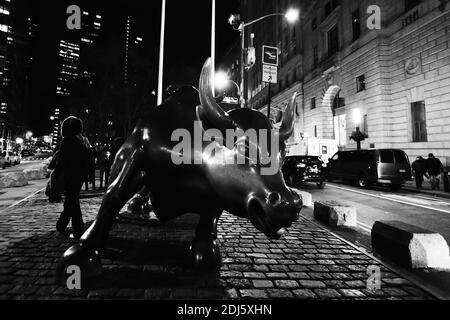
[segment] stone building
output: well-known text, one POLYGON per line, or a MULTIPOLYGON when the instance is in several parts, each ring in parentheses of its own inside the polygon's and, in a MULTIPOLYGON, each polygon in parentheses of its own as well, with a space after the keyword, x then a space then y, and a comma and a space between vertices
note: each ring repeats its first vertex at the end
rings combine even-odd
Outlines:
MULTIPOLYGON (((283 109, 293 92, 298 91, 296 132, 293 140, 297 141, 305 136, 336 140, 341 149, 355 149, 357 144, 348 138, 357 127, 368 136, 362 143, 362 148, 402 148, 412 158, 432 152, 442 160, 445 165, 450 166, 450 4, 441 0, 407 0, 401 1, 379 0, 319 0, 315 1, 267 1, 273 4, 267 7, 274 12, 283 12, 290 6, 298 7, 302 11, 301 21, 294 26, 287 26, 281 19, 266 25, 266 29, 258 32, 265 35, 264 44, 276 44, 281 50, 281 62, 278 85, 272 88, 272 104, 276 110, 283 109), (368 25, 376 15, 375 6, 380 10, 380 28, 371 29, 368 25)), ((261 84, 260 69, 247 73, 247 95, 249 106, 265 111, 268 94, 266 84, 261 84)), ((243 16, 256 5, 254 0, 242 1, 243 16)))

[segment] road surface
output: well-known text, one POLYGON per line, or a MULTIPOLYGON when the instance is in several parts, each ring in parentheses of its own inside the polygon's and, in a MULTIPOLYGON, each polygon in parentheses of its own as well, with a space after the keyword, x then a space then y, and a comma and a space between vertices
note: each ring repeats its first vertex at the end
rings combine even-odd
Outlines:
MULTIPOLYGON (((23 200, 41 190, 46 187, 47 179, 41 180, 29 181, 29 184, 27 186, 11 188, 0 188, 0 211, 18 203, 23 200)), ((0 169, 0 174, 8 172, 21 171, 27 169, 31 169, 37 167, 41 165, 43 161, 41 159, 36 161, 24 161, 20 164, 15 166, 4 169, 0 169)))
MULTIPOLYGON (((406 191, 392 192, 389 188, 373 187, 369 189, 363 189, 347 184, 329 183, 322 191, 313 184, 300 185, 300 189, 312 193, 313 201, 332 200, 357 208, 358 230, 341 230, 329 228, 333 232, 348 241, 358 246, 365 248, 368 252, 372 252, 370 232, 375 221, 386 220, 397 220, 424 228, 441 234, 450 245, 450 199, 435 197, 406 191)), ((444 295, 450 299, 450 272, 433 272, 417 271, 411 272, 403 269, 416 280, 428 285, 432 285, 444 295)), ((306 208, 301 211, 304 216, 313 220, 313 208, 306 208)))
POLYGON ((416 225, 440 233, 450 244, 450 199, 447 199, 405 191, 393 192, 389 188, 376 187, 364 190, 354 186, 343 184, 330 183, 322 190, 314 188, 314 185, 307 185, 305 189, 313 195, 313 201, 322 200, 334 200, 352 206, 356 207, 358 215, 358 225, 362 232, 369 233, 375 221, 384 220, 399 220, 409 224, 416 225))
POLYGON ((3 173, 9 172, 22 171, 26 169, 31 169, 37 167, 43 163, 43 160, 34 160, 30 161, 26 160, 22 160, 21 164, 9 167, 7 167, 4 169, 0 169, 0 174, 3 173))

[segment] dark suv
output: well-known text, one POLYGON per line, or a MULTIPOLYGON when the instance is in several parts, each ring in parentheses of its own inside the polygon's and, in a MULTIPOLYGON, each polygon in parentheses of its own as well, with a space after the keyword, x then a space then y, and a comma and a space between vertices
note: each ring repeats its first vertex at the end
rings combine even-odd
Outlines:
POLYGON ((325 184, 326 176, 326 165, 319 157, 315 156, 288 156, 285 160, 282 168, 282 172, 285 180, 288 185, 294 187, 299 184, 305 182, 315 182, 319 188, 324 188, 325 184))
POLYGON ((395 190, 400 189, 405 182, 411 180, 411 169, 409 159, 403 150, 395 149, 381 149, 377 150, 366 150, 344 151, 336 153, 330 160, 328 164, 328 179, 331 181, 337 179, 352 181, 357 181, 360 188, 366 188, 372 184, 377 184, 388 185, 395 190))

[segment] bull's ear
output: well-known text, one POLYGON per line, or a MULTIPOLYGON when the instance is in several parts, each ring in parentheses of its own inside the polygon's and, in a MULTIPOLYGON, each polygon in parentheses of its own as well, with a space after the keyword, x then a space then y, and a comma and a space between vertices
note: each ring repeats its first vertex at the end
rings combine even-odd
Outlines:
POLYGON ((229 116, 219 105, 214 97, 213 93, 211 68, 212 68, 211 62, 211 58, 208 58, 203 67, 200 78, 199 85, 199 91, 200 101, 204 114, 208 121, 212 124, 214 128, 221 130, 234 129, 238 126, 231 120, 229 116))
POLYGON ((294 94, 289 103, 286 109, 282 119, 282 123, 279 132, 280 137, 280 141, 283 142, 290 138, 294 131, 295 108, 297 93, 294 93, 294 94))

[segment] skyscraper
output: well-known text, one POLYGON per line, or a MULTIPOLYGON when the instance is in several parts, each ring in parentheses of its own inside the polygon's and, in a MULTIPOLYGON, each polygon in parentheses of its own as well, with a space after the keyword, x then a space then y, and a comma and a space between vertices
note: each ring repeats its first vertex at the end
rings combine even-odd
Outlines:
POLYGON ((0 0, 0 137, 1 141, 0 145, 0 149, 3 150, 5 146, 5 140, 8 136, 8 128, 6 116, 7 116, 7 105, 6 92, 5 88, 8 84, 9 80, 8 73, 8 47, 10 39, 11 26, 10 11, 10 0, 0 0))
POLYGON ((55 108, 52 118, 54 122, 53 139, 53 146, 59 141, 55 136, 59 136, 60 124, 60 117, 68 116, 68 110, 66 110, 66 100, 72 93, 72 87, 75 81, 81 81, 88 86, 92 84, 95 74, 84 62, 89 58, 90 50, 100 36, 102 17, 100 14, 89 11, 83 10, 81 17, 81 30, 68 30, 65 38, 60 40, 59 45, 59 60, 56 89, 57 101, 58 105, 55 108))
POLYGON ((143 40, 142 36, 139 35, 136 31, 137 29, 135 25, 136 21, 131 16, 127 16, 126 22, 125 39, 125 43, 124 66, 124 83, 127 83, 130 77, 130 72, 133 72, 131 57, 130 56, 134 48, 135 48, 142 44, 143 40))

